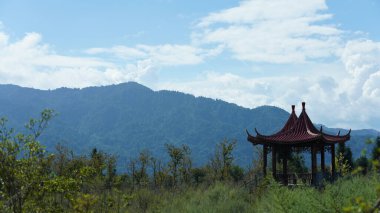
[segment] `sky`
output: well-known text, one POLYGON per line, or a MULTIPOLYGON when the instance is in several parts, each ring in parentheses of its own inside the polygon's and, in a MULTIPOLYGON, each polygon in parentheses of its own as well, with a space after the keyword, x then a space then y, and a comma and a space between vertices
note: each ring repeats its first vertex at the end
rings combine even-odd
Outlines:
POLYGON ((290 111, 290 104, 296 104, 296 111, 300 114, 301 102, 305 101, 308 114, 314 122, 333 127, 360 129, 367 128, 380 129, 380 0, 208 0, 129 0, 125 1, 75 0, 44 1, 40 0, 0 0, 0 84, 12 84, 41 89, 53 89, 62 87, 77 88, 116 84, 131 81, 135 81, 156 90, 175 90, 195 95, 219 99, 249 108, 265 105, 272 105, 290 111))

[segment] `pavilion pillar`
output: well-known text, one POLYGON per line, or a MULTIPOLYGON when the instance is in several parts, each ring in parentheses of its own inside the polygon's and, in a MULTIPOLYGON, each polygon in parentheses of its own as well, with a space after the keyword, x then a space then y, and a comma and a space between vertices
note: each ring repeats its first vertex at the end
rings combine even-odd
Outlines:
POLYGON ((267 159, 268 147, 268 145, 263 145, 263 174, 265 178, 266 175, 267 159))
POLYGON ((317 166, 316 152, 316 148, 314 144, 311 147, 311 154, 312 162, 311 160, 312 165, 311 170, 312 168, 312 179, 311 183, 314 185, 316 184, 316 180, 317 166))
POLYGON ((288 175, 287 160, 288 153, 286 152, 288 152, 287 148, 284 148, 283 164, 283 183, 284 185, 288 185, 288 175))
POLYGON ((276 156, 276 147, 274 144, 272 147, 272 174, 274 179, 276 180, 276 165, 277 161, 276 156))
POLYGON ((336 178, 335 177, 335 144, 331 144, 331 171, 332 179, 336 178))
POLYGON ((324 143, 322 143, 321 148, 321 171, 324 178, 325 172, 325 156, 324 143))

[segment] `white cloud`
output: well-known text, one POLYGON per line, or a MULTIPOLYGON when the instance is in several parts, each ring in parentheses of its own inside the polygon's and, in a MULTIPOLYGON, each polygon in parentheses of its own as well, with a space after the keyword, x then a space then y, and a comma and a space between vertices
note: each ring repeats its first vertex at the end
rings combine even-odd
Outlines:
POLYGON ((62 87, 75 87, 80 88, 90 86, 111 84, 124 82, 130 80, 137 80, 148 72, 149 66, 142 65, 144 62, 137 62, 134 64, 129 64, 124 67, 98 58, 86 57, 76 57, 61 55, 56 53, 47 45, 42 43, 41 35, 37 33, 28 33, 20 40, 13 42, 9 42, 9 36, 4 33, 0 33, 0 83, 6 83, 44 89, 62 87))
MULTIPOLYGON (((288 111, 291 104, 299 104, 303 101, 307 102, 308 111, 310 115, 315 122, 319 122, 323 121, 326 124, 334 126, 338 120, 346 125, 343 127, 349 127, 345 121, 343 114, 338 112, 342 107, 339 101, 339 95, 333 90, 337 88, 337 83, 333 78, 323 75, 315 78, 299 77, 272 77, 246 78, 229 73, 220 73, 210 72, 199 76, 197 80, 176 83, 170 82, 163 83, 156 85, 157 89, 169 89, 193 94, 196 96, 204 96, 222 100, 240 105, 245 107, 252 108, 264 105, 272 105, 280 107, 288 111)), ((300 112, 300 105, 297 109, 298 113, 300 112)))
POLYGON ((41 35, 37 33, 28 33, 21 39, 13 42, 9 42, 9 36, 0 31, 0 83, 7 83, 43 89, 51 89, 61 87, 77 87, 81 88, 89 86, 103 85, 119 83, 130 81, 142 81, 149 78, 157 67, 199 64, 203 62, 204 58, 215 56, 221 52, 220 46, 214 49, 206 50, 187 45, 181 45, 169 44, 152 46, 146 45, 136 45, 136 47, 116 46, 109 48, 90 48, 84 52, 94 57, 78 56, 67 56, 55 53, 53 49, 48 45, 43 43, 41 35), (122 60, 119 63, 114 61, 113 56, 122 60), (112 57, 107 57, 99 58, 104 54, 108 54, 112 57))
POLYGON ((116 46, 109 48, 92 48, 87 50, 86 53, 91 54, 110 54, 117 57, 125 60, 148 59, 152 61, 155 66, 168 66, 189 65, 193 65, 203 63, 205 58, 215 56, 221 53, 223 47, 220 45, 213 49, 203 49, 190 45, 167 44, 159 45, 147 45, 139 44, 134 47, 120 46, 116 46))
POLYGON ((175 90, 193 94, 197 96, 204 96, 236 103, 242 106, 251 108, 263 105, 271 105, 278 106, 284 109, 288 109, 291 104, 299 104, 302 100, 307 102, 307 109, 313 121, 325 124, 332 127, 359 128, 380 128, 379 124, 380 114, 379 108, 380 104, 380 42, 376 42, 368 40, 356 40, 352 41, 348 41, 342 52, 341 62, 344 66, 326 65, 321 65, 315 64, 315 71, 309 74, 293 76, 251 77, 247 78, 231 73, 224 73, 208 72, 198 77, 198 79, 185 82, 180 82, 176 83, 170 82, 159 84, 156 88, 163 88, 175 90))
POLYGON ((265 0, 246 0, 241 2, 239 6, 221 11, 222 12, 212 13, 208 16, 202 19, 198 25, 202 27, 221 22, 228 23, 246 24, 250 24, 258 20, 276 19, 280 20, 285 19, 301 17, 311 17, 315 20, 324 18, 323 16, 319 16, 315 17, 315 11, 328 9, 324 0, 311 0, 307 1, 299 0, 286 1, 282 0, 273 0, 269 1, 265 0))
POLYGON ((146 53, 142 51, 135 48, 132 48, 124 46, 115 46, 111 48, 92 48, 85 51, 86 53, 91 54, 99 54, 106 53, 113 54, 120 58, 127 60, 139 58, 146 57, 146 53))
POLYGON ((0 47, 2 47, 6 45, 7 45, 9 37, 4 33, 0 32, 0 47))
MULTIPOLYGON (((346 82, 347 86, 346 86, 349 93, 350 100, 356 100, 365 94, 363 90, 366 83, 370 78, 373 78, 373 74, 380 71, 380 43, 368 40, 355 40, 353 41, 349 41, 345 47, 342 56, 342 61, 345 65, 346 69, 350 76, 350 80, 346 82)), ((368 94, 368 87, 366 87, 367 91, 366 93, 368 94)))
POLYGON ((194 42, 204 44, 212 43, 223 44, 232 51, 234 57, 240 60, 249 61, 275 63, 300 63, 314 59, 325 58, 337 55, 340 49, 341 43, 340 35, 342 31, 332 25, 322 24, 319 22, 328 20, 333 16, 330 14, 321 13, 328 8, 323 0, 298 1, 292 0, 250 0, 248 1, 243 1, 239 6, 211 14, 201 19, 198 25, 198 30, 193 35, 194 42))
POLYGON ((186 45, 171 45, 167 44, 165 45, 152 46, 144 45, 138 45, 137 48, 146 52, 154 62, 160 65, 168 66, 179 65, 185 65, 198 64, 204 61, 201 55, 203 51, 199 49, 192 46, 186 45))

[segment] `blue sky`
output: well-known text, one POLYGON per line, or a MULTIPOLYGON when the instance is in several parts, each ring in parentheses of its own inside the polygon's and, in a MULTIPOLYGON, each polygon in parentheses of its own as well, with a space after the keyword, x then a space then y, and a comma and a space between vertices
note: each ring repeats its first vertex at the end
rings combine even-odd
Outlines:
POLYGON ((251 108, 263 105, 274 105, 288 110, 290 105, 306 101, 308 112, 314 121, 333 127, 380 129, 380 31, 380 0, 270 0, 253 0, 239 1, 235 0, 185 1, 164 0, 104 1, 76 1, 72 0, 42 1, 0 1, 0 83, 44 89, 52 89, 60 87, 82 87, 114 84, 130 81, 136 81, 156 90, 167 89, 223 100, 251 108))

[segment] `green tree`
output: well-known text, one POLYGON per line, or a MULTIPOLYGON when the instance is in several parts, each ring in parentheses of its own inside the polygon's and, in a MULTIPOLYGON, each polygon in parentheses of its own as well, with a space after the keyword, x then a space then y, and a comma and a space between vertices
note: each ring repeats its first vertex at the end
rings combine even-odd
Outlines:
POLYGON ((116 157, 114 156, 108 156, 107 160, 106 161, 106 166, 105 183, 105 187, 107 190, 111 190, 114 186, 118 184, 117 182, 116 163, 116 157))
POLYGON ((230 172, 229 173, 231 177, 232 177, 235 182, 239 182, 239 181, 243 180, 244 176, 244 169, 237 165, 233 165, 230 169, 230 172))
POLYGON ((32 199, 30 205, 33 207, 38 204, 38 200, 43 200, 44 196, 44 182, 48 180, 50 171, 49 169, 52 161, 52 156, 47 156, 44 148, 37 140, 38 138, 47 127, 48 123, 55 115, 54 111, 48 109, 41 112, 41 119, 31 119, 25 126, 30 133, 29 134, 15 133, 13 129, 8 129, 6 125, 7 121, 6 119, 0 119, 0 179, 1 187, 0 185, 2 199, 6 200, 5 205, 14 212, 21 212, 25 211, 23 208, 28 198, 32 199))
POLYGON ((377 162, 380 162, 380 136, 378 136, 375 141, 375 142, 372 152, 372 161, 376 162, 375 163, 375 167, 379 168, 380 170, 380 165, 377 164, 377 162))
POLYGON ((349 170, 352 170, 354 166, 352 154, 352 152, 350 148, 345 146, 345 143, 339 143, 338 145, 337 154, 338 158, 339 156, 343 156, 342 157, 341 161, 342 160, 349 166, 349 170))
POLYGON ((91 152, 90 159, 90 165, 95 169, 96 173, 96 175, 101 176, 102 176, 103 172, 106 167, 106 159, 107 157, 105 153, 99 151, 95 148, 93 148, 91 152))
POLYGON ((195 184, 199 184, 203 182, 207 174, 207 169, 205 168, 193 168, 192 171, 192 177, 195 183, 195 184))
POLYGON ((289 160, 289 170, 290 170, 296 173, 307 173, 308 169, 305 163, 304 157, 300 154, 296 153, 292 153, 289 160))
POLYGON ((148 185, 149 179, 147 172, 148 167, 150 162, 151 155, 149 151, 148 150, 144 150, 140 152, 138 159, 138 163, 140 167, 138 170, 137 177, 137 181, 139 185, 144 185, 144 186, 148 185))
POLYGON ((179 179, 179 175, 182 174, 182 180, 187 182, 190 178, 191 164, 190 154, 191 154, 190 148, 186 145, 182 145, 181 147, 177 147, 171 144, 165 144, 170 160, 168 165, 169 167, 172 179, 172 185, 173 187, 177 186, 179 179))
POLYGON ((360 156, 357 160, 356 158, 355 164, 355 167, 358 168, 363 175, 366 175, 368 171, 369 167, 369 163, 368 158, 364 155, 360 156))
POLYGON ((230 171, 234 158, 232 152, 236 145, 236 140, 229 140, 225 139, 220 143, 216 146, 215 153, 210 162, 209 165, 210 166, 215 178, 219 180, 227 180, 230 176, 230 171))

